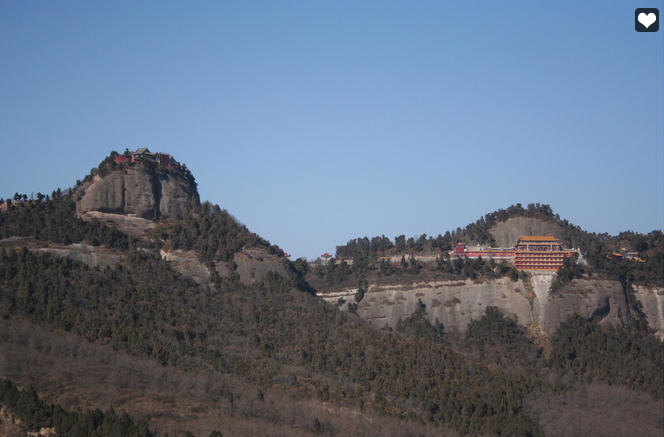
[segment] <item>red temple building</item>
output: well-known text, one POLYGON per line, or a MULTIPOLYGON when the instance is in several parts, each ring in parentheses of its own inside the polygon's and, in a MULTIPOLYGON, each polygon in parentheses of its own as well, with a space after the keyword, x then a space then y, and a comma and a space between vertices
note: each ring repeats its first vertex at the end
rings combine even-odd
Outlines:
POLYGON ((562 265, 564 259, 572 256, 579 251, 572 249, 563 249, 559 239, 552 236, 522 236, 518 241, 515 248, 515 265, 518 270, 542 270, 557 271, 562 265))
POLYGON ((176 161, 170 154, 160 153, 152 153, 146 148, 139 148, 134 152, 125 152, 125 154, 117 155, 112 159, 118 164, 134 164, 143 165, 152 168, 172 169, 177 171, 181 170, 185 167, 176 161))
POLYGON ((128 163, 129 163, 131 159, 131 158, 128 157, 124 155, 118 155, 114 157, 113 161, 119 164, 128 163))
POLYGON ((467 247, 463 242, 458 242, 455 246, 453 250, 449 252, 450 257, 475 259, 480 258, 487 259, 506 260, 513 261, 518 270, 530 270, 557 271, 562 265, 564 259, 579 252, 574 249, 563 249, 559 239, 552 236, 522 236, 518 241, 515 247, 510 248, 474 247, 467 247))

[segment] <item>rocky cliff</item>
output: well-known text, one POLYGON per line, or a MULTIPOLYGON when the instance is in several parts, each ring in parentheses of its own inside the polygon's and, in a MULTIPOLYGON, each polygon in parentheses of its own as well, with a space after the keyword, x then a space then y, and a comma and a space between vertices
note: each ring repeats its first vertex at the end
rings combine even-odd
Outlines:
POLYGON ((96 174, 92 180, 82 184, 78 189, 77 212, 82 213, 93 211, 120 214, 129 214, 148 219, 176 217, 180 217, 184 209, 191 205, 198 196, 195 183, 180 175, 176 172, 168 171, 161 171, 141 166, 121 167, 102 176, 96 174))
MULTIPOLYGON (((285 258, 268 253, 264 248, 253 248, 245 248, 234 254, 232 262, 215 261, 214 268, 219 275, 224 278, 237 274, 241 283, 248 285, 260 281, 269 271, 287 277, 293 276, 288 267, 288 262, 285 258)), ((194 251, 174 250, 170 251, 160 250, 160 257, 169 262, 174 269, 186 276, 190 277, 200 284, 208 285, 211 278, 211 269, 200 261, 198 254, 194 251)))
MULTIPOLYGON (((460 280, 456 281, 437 281, 387 285, 371 285, 357 309, 357 314, 378 328, 388 327, 395 328, 399 320, 409 316, 415 311, 420 300, 426 305, 426 312, 431 322, 439 321, 448 332, 464 333, 471 320, 482 318, 488 306, 495 306, 505 314, 516 319, 518 323, 529 328, 534 334, 550 337, 562 323, 575 313, 587 319, 597 320, 601 324, 617 324, 625 321, 629 310, 622 285, 616 281, 597 279, 576 279, 554 293, 549 292, 553 274, 532 275, 529 279, 513 282, 508 278, 483 281, 460 280)), ((655 329, 658 337, 664 340, 664 289, 641 286, 636 288, 636 296, 641 303, 651 328, 655 329)), ((329 302, 337 303, 340 297, 351 302, 356 289, 318 294, 329 302)))
POLYGON ((511 217, 504 221, 500 221, 490 228, 490 233, 494 238, 498 247, 513 247, 521 236, 526 235, 549 235, 560 236, 562 229, 560 225, 553 221, 537 218, 517 216, 518 217, 511 217))
POLYGON ((651 287, 636 285, 634 287, 635 294, 642 306, 642 309, 647 318, 650 328, 655 329, 658 337, 664 341, 664 287, 651 287))

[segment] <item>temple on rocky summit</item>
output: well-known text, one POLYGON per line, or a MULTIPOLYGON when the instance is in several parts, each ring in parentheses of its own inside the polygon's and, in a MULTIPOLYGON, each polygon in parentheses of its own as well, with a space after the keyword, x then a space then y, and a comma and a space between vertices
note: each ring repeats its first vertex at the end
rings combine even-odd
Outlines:
POLYGON ((176 161, 170 154, 162 153, 151 153, 147 147, 142 147, 133 152, 127 151, 123 154, 115 156, 113 159, 116 164, 137 164, 155 168, 160 168, 171 169, 179 171, 185 167, 176 161))

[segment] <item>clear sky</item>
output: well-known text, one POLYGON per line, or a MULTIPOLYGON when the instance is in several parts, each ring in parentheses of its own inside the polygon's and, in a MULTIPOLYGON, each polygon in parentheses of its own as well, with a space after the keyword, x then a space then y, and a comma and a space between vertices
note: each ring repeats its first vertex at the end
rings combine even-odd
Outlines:
POLYGON ((664 13, 664 2, 600 1, 539 2, 347 1, 84 2, 0 0, 0 197, 70 187, 113 150, 141 147, 172 154, 194 172, 202 199, 220 204, 254 231, 296 256, 314 257, 356 236, 437 234, 466 224, 486 213, 515 203, 548 202, 560 215, 590 231, 615 233, 626 229, 644 232, 662 228, 664 220, 664 33, 637 33, 634 28, 635 7, 656 7, 664 13))

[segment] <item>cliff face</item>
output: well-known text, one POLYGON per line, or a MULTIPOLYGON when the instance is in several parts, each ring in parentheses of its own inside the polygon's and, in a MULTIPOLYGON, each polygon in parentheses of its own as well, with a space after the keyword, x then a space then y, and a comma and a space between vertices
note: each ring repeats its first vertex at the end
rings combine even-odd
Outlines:
MULTIPOLYGON (((248 285, 261 280, 269 272, 273 272, 289 278, 292 274, 287 267, 287 261, 283 258, 270 254, 262 248, 244 248, 239 252, 235 253, 232 263, 216 261, 214 268, 221 277, 229 278, 234 272, 238 275, 241 283, 248 285)), ((168 251, 160 250, 160 257, 169 262, 174 269, 186 276, 190 277, 200 284, 209 285, 212 271, 209 267, 200 262, 198 255, 195 251, 186 251, 180 250, 168 251)))
MULTIPOLYGON (((448 332, 464 333, 471 320, 482 318, 488 306, 496 306, 505 314, 516 319, 519 324, 527 327, 536 334, 551 337, 560 325, 575 313, 587 319, 597 320, 601 324, 617 324, 625 321, 628 313, 627 301, 620 283, 616 281, 596 279, 576 279, 554 293, 549 292, 553 275, 533 275, 529 280, 513 282, 508 278, 480 282, 466 281, 437 281, 387 285, 371 285, 357 309, 357 314, 378 328, 388 327, 395 328, 399 320, 409 316, 417 309, 418 299, 425 304, 428 317, 432 323, 438 320, 448 332)), ((664 290, 646 287, 637 287, 636 293, 651 328, 655 329, 658 337, 664 340, 664 290)), ((330 302, 337 303, 340 297, 352 302, 355 289, 319 295, 330 302)))
MULTIPOLYGON (((283 258, 270 254, 266 250, 259 248, 246 248, 235 254, 233 262, 237 266, 236 271, 240 278, 240 281, 245 284, 251 284, 260 280, 269 272, 273 272, 286 277, 291 276, 287 268, 287 261, 283 258)), ((224 275, 220 270, 220 274, 224 275)))
POLYGON ((151 169, 136 166, 125 168, 111 172, 103 177, 95 176, 92 181, 83 185, 78 189, 81 196, 77 203, 77 212, 82 213, 93 211, 120 214, 130 214, 147 219, 176 217, 180 217, 184 209, 188 207, 197 195, 196 185, 173 172, 162 172, 151 169))
POLYGON ((56 256, 70 258, 92 267, 101 267, 112 266, 118 263, 122 258, 122 253, 104 248, 91 246, 87 244, 78 243, 60 247, 47 247, 35 249, 38 252, 49 253, 56 256))
POLYGON ((418 299, 426 305, 427 314, 431 322, 440 321, 448 332, 464 332, 470 321, 481 317, 488 306, 496 306, 506 313, 514 316, 523 324, 532 323, 534 319, 533 296, 529 294, 521 281, 512 282, 507 278, 497 280, 480 283, 469 281, 446 281, 424 282, 409 284, 371 286, 357 308, 357 313, 376 327, 388 326, 395 328, 399 320, 412 314, 417 309, 418 299))
POLYGON ((664 341, 664 287, 650 287, 635 285, 633 287, 637 298, 642 305, 642 309, 647 318, 650 328, 655 329, 659 338, 664 341))
POLYGON ((494 238, 498 247, 513 247, 521 236, 526 235, 559 235, 562 229, 557 223, 530 217, 510 217, 505 221, 496 223, 489 231, 494 238))

